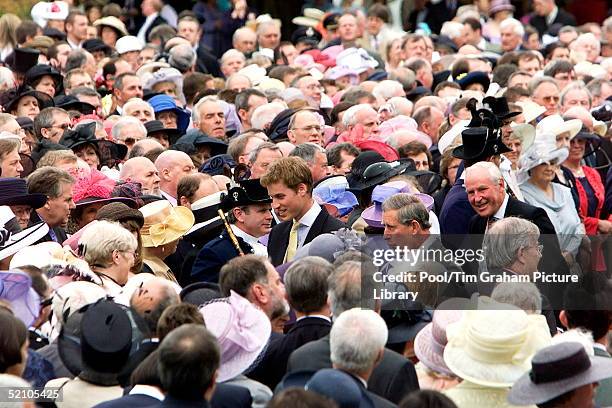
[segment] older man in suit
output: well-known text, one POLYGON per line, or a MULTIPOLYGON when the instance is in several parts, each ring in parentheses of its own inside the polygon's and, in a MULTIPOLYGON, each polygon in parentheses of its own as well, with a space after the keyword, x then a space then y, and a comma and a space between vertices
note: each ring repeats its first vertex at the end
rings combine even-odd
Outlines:
MULTIPOLYGON (((410 361, 401 355, 389 349, 385 348, 380 361, 374 368, 367 382, 367 387, 369 391, 385 399, 397 404, 409 393, 419 389, 419 385, 414 366, 410 361)), ((335 319, 345 311, 354 307, 362 307, 361 290, 361 282, 362 266, 360 262, 348 261, 338 266, 328 278, 331 311, 335 319)), ((291 353, 287 366, 287 373, 300 370, 316 370, 333 367, 330 355, 330 336, 326 336, 318 340, 307 343, 291 353)))
POLYGON ((333 217, 312 198, 313 179, 309 167, 303 159, 296 157, 286 157, 278 160, 271 164, 267 172, 261 179, 261 183, 267 190, 272 199, 272 206, 277 216, 282 222, 273 227, 268 240, 268 251, 272 264, 276 266, 292 260, 297 250, 319 235, 338 230, 346 225, 333 217))

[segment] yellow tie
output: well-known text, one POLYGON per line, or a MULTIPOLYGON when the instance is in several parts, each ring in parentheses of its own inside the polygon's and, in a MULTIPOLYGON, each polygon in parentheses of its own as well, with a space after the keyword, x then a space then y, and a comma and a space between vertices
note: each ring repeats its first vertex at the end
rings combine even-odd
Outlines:
POLYGON ((290 231, 289 240, 287 248, 284 262, 288 262, 293 259, 297 250, 298 244, 298 230, 300 225, 299 221, 293 220, 293 224, 290 231))

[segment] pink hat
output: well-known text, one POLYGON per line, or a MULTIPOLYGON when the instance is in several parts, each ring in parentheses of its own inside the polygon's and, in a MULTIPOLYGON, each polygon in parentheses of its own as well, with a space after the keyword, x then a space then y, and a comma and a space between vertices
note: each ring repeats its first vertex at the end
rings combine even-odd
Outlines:
POLYGON ((324 65, 326 68, 333 67, 337 64, 336 63, 335 58, 323 53, 321 50, 317 49, 312 49, 310 50, 304 51, 303 54, 307 54, 312 56, 315 62, 324 65))
POLYGON ((316 63, 312 55, 308 54, 301 54, 296 57, 293 64, 297 66, 302 66, 306 71, 310 71, 313 68, 315 68, 322 73, 325 72, 326 68, 323 64, 316 63))
POLYGON ((409 137, 408 142, 415 141, 421 142, 427 146, 427 148, 431 147, 432 141, 430 137, 424 133, 417 130, 418 124, 411 118, 404 115, 399 115, 379 124, 379 130, 380 132, 379 137, 386 141, 391 136, 395 133, 401 131, 405 131, 409 132, 409 137))
POLYGON ((345 48, 341 45, 337 45, 329 47, 328 47, 321 51, 321 54, 326 55, 331 58, 335 60, 336 60, 337 55, 341 53, 344 49, 345 48))
POLYGON ((229 298, 217 299, 203 306, 200 310, 204 318, 207 329, 211 331, 218 340, 221 352, 221 361, 217 382, 223 382, 234 378, 253 366, 266 347, 271 333, 271 324, 264 312, 254 306, 246 299, 231 290, 229 298))
POLYGON ((39 315, 40 300, 39 296, 31 286, 32 283, 29 275, 18 270, 11 271, 0 271, 0 299, 6 300, 10 303, 11 309, 16 317, 24 323, 28 328, 39 315))

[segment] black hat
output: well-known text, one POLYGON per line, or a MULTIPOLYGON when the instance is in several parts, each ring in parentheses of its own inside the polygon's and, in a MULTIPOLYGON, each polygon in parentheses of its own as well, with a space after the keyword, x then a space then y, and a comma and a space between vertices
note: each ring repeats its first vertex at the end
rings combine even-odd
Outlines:
POLYGON ((418 86, 408 92, 406 96, 407 99, 414 103, 415 102, 422 97, 425 96, 432 95, 431 90, 423 86, 418 86))
POLYGON ((455 148, 452 153, 453 156, 460 159, 469 160, 484 159, 488 157, 512 151, 502 141, 500 137, 495 136, 495 132, 486 127, 467 128, 462 133, 463 144, 455 148))
POLYGON ((209 302, 215 299, 219 299, 223 297, 221 293, 219 285, 211 282, 196 282, 185 287, 180 293, 180 298, 183 303, 187 303, 199 306, 209 302))
POLYGON ((392 163, 386 162, 380 162, 369 165, 359 180, 349 180, 350 191, 361 191, 380 184, 383 184, 391 178, 403 173, 409 169, 410 164, 407 162, 396 162, 392 163))
POLYGON ((300 26, 292 33, 291 38, 291 42, 296 45, 301 42, 314 46, 317 46, 320 41, 321 41, 322 37, 320 33, 312 27, 300 26))
POLYGON ((157 133, 163 133, 167 135, 169 140, 170 145, 174 145, 180 136, 180 131, 175 128, 165 128, 162 122, 158 120, 152 120, 145 123, 144 125, 147 131, 147 136, 151 137, 152 134, 157 133))
POLYGON ((335 30, 338 26, 338 21, 342 14, 338 13, 331 13, 324 17, 324 18, 322 22, 322 26, 327 30, 335 30))
POLYGON ((65 41, 66 39, 66 34, 63 32, 57 29, 49 27, 45 27, 43 31, 43 35, 51 38, 57 41, 65 41))
POLYGON ((29 194, 27 187, 26 180, 22 178, 0 178, 0 205, 28 205, 35 209, 41 208, 47 201, 47 195, 37 193, 29 194))
POLYGON ((244 180, 240 181, 238 186, 229 189, 228 193, 222 196, 221 207, 224 211, 228 211, 236 207, 245 206, 255 204, 271 203, 272 200, 268 193, 267 189, 261 185, 259 179, 255 179, 253 180, 244 180))
POLYGON ((288 138, 287 133, 289 127, 289 123, 291 118, 296 111, 297 110, 291 109, 287 109, 282 111, 274 118, 270 124, 267 134, 270 139, 271 140, 276 142, 288 138))
POLYGON ((38 58, 40 54, 40 51, 30 48, 16 48, 11 54, 6 57, 5 62, 14 72, 21 73, 25 74, 30 68, 38 64, 38 58))
POLYGON ((29 117, 17 117, 16 120, 22 129, 34 131, 34 124, 33 120, 29 117))
POLYGON ((113 385, 117 383, 116 377, 128 362, 130 357, 138 348, 138 344, 145 338, 148 331, 142 319, 128 308, 106 299, 102 299, 97 302, 83 307, 66 318, 58 339, 58 349, 60 358, 68 370, 73 374, 86 376, 88 382, 103 385, 113 385))
POLYGON ((382 310, 380 314, 385 321, 389 330, 388 336, 387 345, 395 345, 404 344, 408 341, 413 341, 420 330, 432 321, 432 312, 427 310, 419 301, 393 300, 389 306, 385 305, 385 310, 382 310))
POLYGON ((82 44, 82 48, 91 53, 91 52, 102 51, 107 55, 111 53, 112 49, 101 40, 97 38, 93 38, 91 39, 85 40, 82 44))
POLYGON ((49 65, 43 64, 39 64, 30 68, 25 74, 24 84, 33 86, 33 83, 38 79, 44 76, 48 76, 52 77, 54 81, 57 89, 59 84, 61 84, 63 80, 62 76, 59 72, 49 65))
POLYGON ((83 125, 77 126, 75 130, 67 129, 59 142, 59 144, 67 147, 74 151, 77 148, 83 145, 88 144, 93 145, 99 155, 101 165, 107 165, 111 161, 122 160, 127 154, 127 146, 96 138, 95 133, 96 124, 93 122, 83 125))
POLYGON ((37 91, 29 86, 22 86, 22 87, 8 90, 0 94, 0 106, 4 106, 4 111, 9 113, 15 109, 20 99, 27 96, 32 96, 38 101, 39 109, 41 110, 45 108, 54 106, 53 99, 45 93, 37 91))
POLYGON ((518 115, 522 112, 519 111, 511 112, 509 108, 507 100, 505 97, 501 97, 497 98, 492 96, 488 96, 483 99, 483 103, 484 107, 490 109, 493 113, 501 121, 518 115))
MULTIPOLYGON (((184 144, 197 147, 204 146, 208 146, 211 150, 210 154, 212 158, 213 157, 227 152, 227 143, 221 140, 214 138, 210 137, 206 135, 198 129, 189 129, 186 134, 182 136, 177 140, 175 144, 176 146, 184 144)), ((179 148, 175 148, 175 150, 185 151, 179 148)))
POLYGON ((88 103, 80 101, 78 98, 72 95, 59 95, 54 98, 55 106, 67 110, 67 111, 72 110, 77 111, 85 115, 90 114, 94 112, 96 108, 92 105, 88 103))
POLYGON ((480 71, 472 71, 474 72, 466 73, 462 74, 455 78, 455 82, 461 86, 462 90, 466 90, 468 86, 477 83, 481 84, 486 92, 490 84, 490 80, 488 74, 484 72, 480 71))

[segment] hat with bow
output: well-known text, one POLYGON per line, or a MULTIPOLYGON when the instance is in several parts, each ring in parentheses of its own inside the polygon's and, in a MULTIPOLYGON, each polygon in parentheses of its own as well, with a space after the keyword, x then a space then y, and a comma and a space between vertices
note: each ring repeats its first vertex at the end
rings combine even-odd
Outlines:
POLYGON ((144 225, 141 230, 141 234, 144 247, 158 247, 175 241, 180 238, 193 227, 195 220, 193 213, 188 208, 180 206, 174 207, 166 200, 160 200, 147 204, 139 209, 144 218, 144 225))

